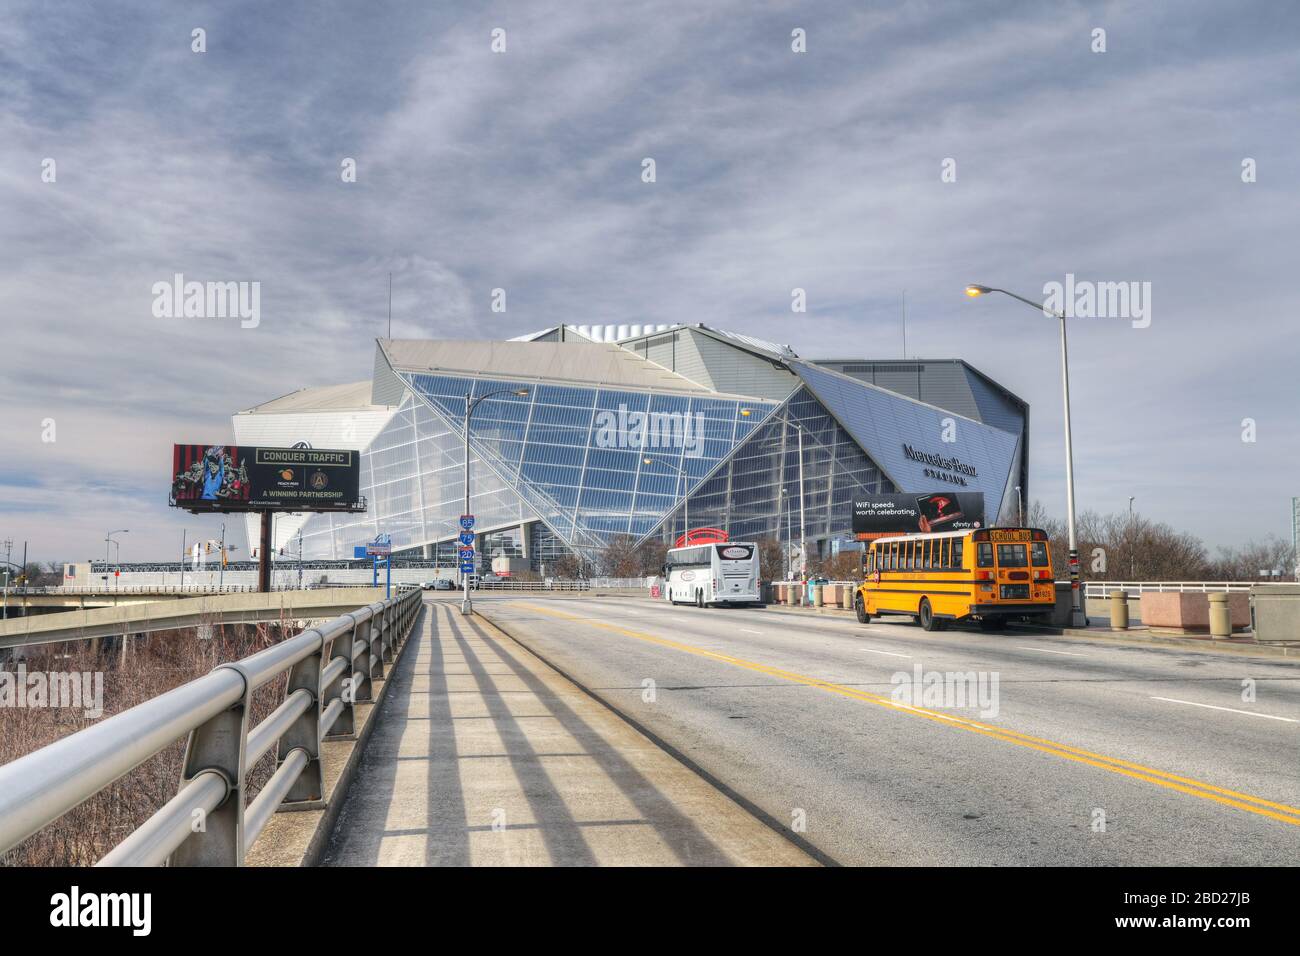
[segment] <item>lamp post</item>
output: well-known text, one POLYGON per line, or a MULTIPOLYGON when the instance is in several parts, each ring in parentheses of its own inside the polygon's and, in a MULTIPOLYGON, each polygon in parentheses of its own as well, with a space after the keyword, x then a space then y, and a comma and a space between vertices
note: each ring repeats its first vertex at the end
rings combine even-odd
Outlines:
POLYGON ((799 465, 798 481, 799 493, 800 528, 800 555, 799 568, 801 581, 805 581, 807 565, 806 556, 806 541, 804 479, 803 428, 800 424, 791 422, 787 416, 786 425, 795 429, 797 433, 797 442, 799 465))
MULTIPOLYGON (((500 389, 474 398, 467 392, 465 396, 464 435, 464 509, 463 514, 470 515, 470 423, 472 414, 481 402, 496 395, 507 394, 523 397, 529 394, 528 389, 500 389)), ((463 585, 463 598, 461 608, 462 614, 467 616, 473 614, 472 601, 470 597, 469 575, 462 571, 463 585)))
POLYGON ((1064 428, 1067 493, 1067 519, 1069 558, 1068 562, 1071 587, 1070 627, 1086 627, 1086 617, 1082 606, 1078 556, 1075 509, 1071 422, 1069 388, 1067 333, 1064 313, 1049 309, 1043 304, 1003 289, 971 284, 966 287, 966 294, 972 298, 991 293, 999 292, 1028 305, 1045 315, 1057 318, 1060 326, 1064 415, 1064 428))
POLYGON ((1018 526, 1023 527, 1024 523, 1023 501, 1022 499, 1021 486, 1018 485, 1014 487, 1017 494, 1018 510, 1018 526))
POLYGON ((1135 542, 1133 539, 1133 504, 1136 496, 1129 496, 1128 500, 1129 506, 1129 533, 1130 539, 1129 543, 1130 557, 1130 580, 1134 580, 1136 576, 1135 571, 1135 542))
MULTIPOLYGON (((119 529, 108 532, 105 539, 106 546, 105 551, 105 577, 107 577, 107 570, 109 563, 109 544, 111 543, 118 548, 118 556, 120 562, 120 543, 113 540, 114 534, 129 533, 129 529, 119 529)), ((106 582, 106 590, 107 588, 107 580, 106 582)))
POLYGON ((689 545, 689 498, 687 494, 687 477, 684 470, 663 460, 650 457, 643 457, 642 461, 644 465, 659 464, 674 471, 681 479, 683 504, 684 526, 684 534, 683 539, 684 545, 689 545))

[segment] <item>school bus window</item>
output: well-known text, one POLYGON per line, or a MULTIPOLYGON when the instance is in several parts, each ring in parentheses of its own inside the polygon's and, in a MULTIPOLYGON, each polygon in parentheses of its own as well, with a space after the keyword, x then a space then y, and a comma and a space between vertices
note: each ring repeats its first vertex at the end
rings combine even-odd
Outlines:
POLYGON ((906 550, 907 559, 906 562, 906 570, 913 570, 916 566, 916 542, 908 542, 906 550))
POLYGON ((1028 566, 1026 548, 1024 544, 998 544, 998 563, 1001 568, 1020 568, 1028 566))
POLYGON ((993 567, 994 564, 992 544, 988 542, 977 542, 977 566, 982 568, 993 567))
POLYGON ((937 563, 937 566, 941 568, 948 568, 950 555, 950 541, 946 539, 938 542, 940 550, 937 563))
POLYGON ((1033 542, 1031 546, 1031 553, 1032 563, 1034 567, 1046 567, 1050 565, 1046 542, 1033 542))
POLYGON ((952 567, 958 569, 963 568, 964 546, 963 539, 958 538, 953 540, 953 546, 952 567))

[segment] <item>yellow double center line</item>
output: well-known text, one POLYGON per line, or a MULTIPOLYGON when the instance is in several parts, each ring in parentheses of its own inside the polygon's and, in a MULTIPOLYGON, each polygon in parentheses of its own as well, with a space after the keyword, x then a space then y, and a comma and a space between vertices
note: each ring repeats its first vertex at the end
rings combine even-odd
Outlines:
POLYGON ((894 701, 889 697, 655 636, 591 618, 570 614, 534 604, 522 603, 516 605, 544 614, 624 635, 635 639, 721 662, 780 679, 816 688, 851 699, 862 701, 1073 761, 1294 825, 1300 826, 1300 808, 1271 801, 1190 778, 992 725, 894 701))

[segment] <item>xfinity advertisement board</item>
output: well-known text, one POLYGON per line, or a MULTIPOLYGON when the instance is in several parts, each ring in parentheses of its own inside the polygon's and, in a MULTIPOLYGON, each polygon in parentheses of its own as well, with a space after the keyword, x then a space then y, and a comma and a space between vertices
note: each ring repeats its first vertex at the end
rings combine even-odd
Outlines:
POLYGON ((852 529, 858 539, 865 540, 886 535, 979 529, 985 524, 983 492, 955 492, 944 490, 925 494, 879 494, 855 500, 852 529))
POLYGON ((359 453, 352 450, 253 447, 216 445, 174 445, 170 504, 195 512, 271 511, 304 512, 364 510, 359 496, 359 453))

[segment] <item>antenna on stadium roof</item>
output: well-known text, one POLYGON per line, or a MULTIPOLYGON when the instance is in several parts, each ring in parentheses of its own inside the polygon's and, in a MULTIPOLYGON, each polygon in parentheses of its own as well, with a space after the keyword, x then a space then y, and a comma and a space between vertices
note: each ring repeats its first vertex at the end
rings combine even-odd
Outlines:
POLYGON ((392 300, 392 274, 390 270, 388 274, 388 338, 391 339, 392 335, 391 326, 392 314, 391 310, 392 300))
POLYGON ((906 352, 906 292, 904 288, 902 295, 902 331, 903 343, 902 356, 904 360, 907 357, 906 352))

